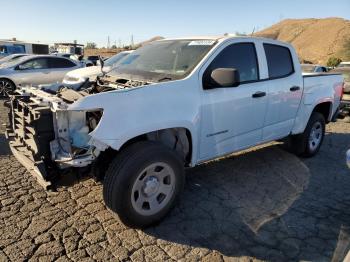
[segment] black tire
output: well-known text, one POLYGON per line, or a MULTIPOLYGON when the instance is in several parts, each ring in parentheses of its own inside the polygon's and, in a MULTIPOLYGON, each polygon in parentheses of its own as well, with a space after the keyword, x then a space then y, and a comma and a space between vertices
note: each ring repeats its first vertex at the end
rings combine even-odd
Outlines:
POLYGON ((314 156, 319 150, 322 144, 324 138, 325 130, 325 119, 322 114, 317 112, 313 112, 303 133, 298 135, 290 136, 284 147, 289 151, 298 155, 299 156, 308 158, 314 156), (309 140, 312 133, 313 127, 318 126, 320 133, 319 142, 313 146, 310 144, 312 144, 309 140))
POLYGON ((174 205, 180 193, 183 189, 185 179, 183 162, 177 153, 165 146, 155 142, 143 141, 131 145, 119 153, 111 163, 104 178, 103 193, 104 200, 106 204, 110 209, 118 214, 122 222, 128 226, 136 228, 143 228, 158 223, 171 209, 174 205), (140 214, 134 206, 132 198, 134 186, 141 180, 140 175, 147 167, 159 162, 164 163, 173 170, 172 177, 175 177, 172 192, 167 198, 167 202, 165 206, 155 214, 149 215, 140 214))
POLYGON ((5 98, 9 97, 9 95, 13 94, 13 93, 16 88, 16 87, 13 82, 7 79, 0 79, 0 96, 1 98, 5 98))

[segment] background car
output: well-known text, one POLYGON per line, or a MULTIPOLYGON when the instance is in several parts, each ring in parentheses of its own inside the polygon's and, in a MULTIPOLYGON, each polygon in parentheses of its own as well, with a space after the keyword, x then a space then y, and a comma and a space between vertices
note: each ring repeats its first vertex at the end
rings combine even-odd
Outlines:
POLYGON ((344 84, 345 82, 344 89, 344 93, 350 93, 350 66, 348 67, 338 67, 330 71, 330 73, 341 73, 343 75, 344 79, 344 84))
POLYGON ((70 71, 81 67, 81 64, 66 58, 47 55, 29 55, 4 63, 0 65, 0 96, 6 97, 10 94, 20 85, 31 85, 48 84, 62 81, 66 73, 70 71))
POLYGON ((0 65, 7 62, 12 61, 19 58, 24 56, 28 56, 30 54, 25 54, 21 53, 19 54, 15 54, 9 55, 0 59, 0 65))
MULTIPOLYGON (((70 86, 72 88, 77 88, 88 79, 91 81, 95 80, 97 76, 102 74, 101 67, 98 61, 97 66, 92 66, 88 68, 82 68, 71 71, 67 73, 63 80, 63 84, 70 86)), ((131 51, 123 51, 107 59, 104 63, 103 71, 107 73, 108 72, 120 62, 124 57, 133 52, 133 50, 129 50, 131 51)))
POLYGON ((91 61, 94 65, 97 65, 97 61, 99 61, 99 56, 95 55, 93 56, 88 56, 84 59, 91 61))
POLYGON ((53 55, 60 57, 70 58, 72 54, 68 53, 54 53, 53 55))
POLYGON ((343 75, 344 79, 344 92, 341 103, 340 112, 340 118, 343 118, 347 116, 350 116, 350 67, 338 67, 330 71, 330 73, 340 73, 343 75))
POLYGON ((315 73, 328 72, 327 67, 321 65, 307 64, 301 64, 302 72, 305 73, 315 73))
POLYGON ((336 67, 339 68, 346 68, 344 67, 349 68, 350 68, 350 62, 342 62, 336 67))

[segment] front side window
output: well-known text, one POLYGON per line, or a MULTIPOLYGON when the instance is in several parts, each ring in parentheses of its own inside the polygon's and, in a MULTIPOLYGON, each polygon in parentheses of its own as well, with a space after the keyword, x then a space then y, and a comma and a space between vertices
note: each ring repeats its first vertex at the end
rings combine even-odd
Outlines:
MULTIPOLYGON (((233 44, 227 47, 219 53, 209 66, 204 75, 204 78, 210 77, 211 72, 216 69, 221 68, 226 68, 237 69, 239 73, 240 79, 240 84, 247 82, 253 81, 257 81, 259 78, 258 64, 255 46, 253 43, 239 43, 237 44, 233 44)), ((211 81, 204 81, 205 83, 209 83, 211 81)))
POLYGON ((24 70, 37 69, 47 69, 48 67, 47 59, 45 58, 40 58, 36 59, 33 59, 23 63, 23 64, 20 65, 20 69, 24 70))
POLYGON ((285 77, 293 73, 294 71, 293 62, 291 54, 289 48, 277 45, 271 44, 264 44, 264 48, 266 56, 268 67, 269 77, 272 78, 278 78, 285 77))

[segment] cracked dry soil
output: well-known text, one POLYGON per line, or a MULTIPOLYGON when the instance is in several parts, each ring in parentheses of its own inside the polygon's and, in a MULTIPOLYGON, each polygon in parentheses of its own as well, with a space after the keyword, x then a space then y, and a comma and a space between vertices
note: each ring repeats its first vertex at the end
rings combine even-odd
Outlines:
POLYGON ((6 109, 1 100, 0 106, 0 261, 180 261, 258 261, 262 260, 275 261, 343 261, 350 248, 350 172, 345 163, 345 152, 350 146, 350 123, 342 121, 328 125, 327 132, 322 148, 318 155, 310 159, 301 159, 282 150, 276 145, 272 144, 257 148, 197 167, 186 171, 187 180, 185 190, 178 204, 166 218, 157 226, 143 230, 128 229, 119 221, 118 217, 107 210, 102 200, 102 184, 91 179, 86 179, 67 187, 60 187, 56 193, 44 191, 31 176, 16 160, 11 154, 4 136, 6 109))

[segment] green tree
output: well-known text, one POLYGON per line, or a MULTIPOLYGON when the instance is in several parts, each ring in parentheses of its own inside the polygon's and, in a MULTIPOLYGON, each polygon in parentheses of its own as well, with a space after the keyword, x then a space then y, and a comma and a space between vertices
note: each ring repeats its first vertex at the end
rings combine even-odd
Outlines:
POLYGON ((86 47, 86 49, 96 49, 97 47, 96 43, 92 42, 87 42, 86 47))
POLYGON ((337 67, 335 66, 339 65, 340 61, 341 63, 342 61, 340 58, 336 57, 330 57, 327 62, 327 66, 330 67, 337 67))

